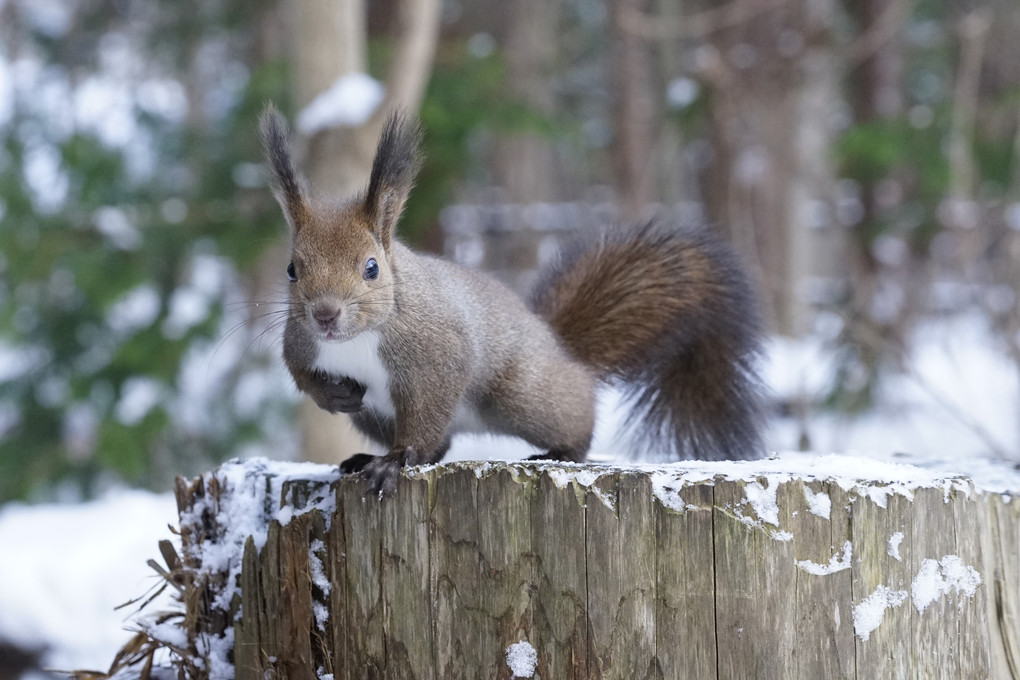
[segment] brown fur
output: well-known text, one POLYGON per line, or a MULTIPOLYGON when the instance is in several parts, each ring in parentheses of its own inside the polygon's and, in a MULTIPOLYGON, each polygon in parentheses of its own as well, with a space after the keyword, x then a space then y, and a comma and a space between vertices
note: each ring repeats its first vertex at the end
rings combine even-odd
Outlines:
MULTIPOLYGON (((290 308, 284 336, 284 359, 298 386, 326 410, 352 412, 355 426, 390 450, 384 457, 358 456, 344 463, 346 471, 364 469, 374 490, 391 491, 400 466, 439 461, 461 423, 476 420, 487 431, 517 435, 544 451, 543 457, 583 461, 594 427, 594 392, 598 378, 613 376, 649 383, 642 369, 649 351, 663 355, 662 371, 686 371, 661 344, 695 329, 677 331, 676 325, 703 315, 706 308, 726 301, 714 291, 727 285, 729 275, 695 243, 663 236, 667 245, 646 237, 603 240, 595 250, 580 251, 568 266, 551 275, 534 314, 519 298, 495 281, 442 260, 414 253, 394 238, 394 231, 418 168, 418 128, 395 115, 386 124, 366 194, 344 204, 310 199, 295 178, 278 114, 269 109, 261 123, 267 154, 281 188, 278 194, 293 230, 292 256, 296 281, 291 285, 290 308), (380 358, 393 411, 392 417, 361 404, 366 388, 345 376, 327 376, 314 369, 321 341, 353 339, 368 331, 378 333, 380 358), (378 278, 365 278, 367 259, 378 262, 378 278)), ((645 407, 655 420, 658 399, 673 399, 673 376, 662 383, 645 407)), ((724 364, 734 357, 725 353, 707 359, 724 364)))
POLYGON ((577 249, 548 271, 533 298, 533 309, 547 320, 573 355, 597 369, 601 378, 619 381, 632 400, 631 420, 648 441, 651 451, 667 452, 669 457, 710 459, 749 458, 761 456, 760 384, 756 376, 760 326, 753 294, 731 250, 706 229, 684 229, 653 222, 637 229, 620 228, 603 236, 598 243, 577 249))

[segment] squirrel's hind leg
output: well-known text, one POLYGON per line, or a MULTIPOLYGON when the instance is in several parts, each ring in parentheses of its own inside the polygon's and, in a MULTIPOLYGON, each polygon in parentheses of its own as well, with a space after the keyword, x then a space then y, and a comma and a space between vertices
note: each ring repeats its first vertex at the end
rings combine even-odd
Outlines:
POLYGON ((504 407, 502 414, 507 433, 522 438, 543 452, 530 456, 528 460, 553 460, 575 462, 583 462, 590 447, 594 426, 594 396, 590 386, 582 384, 568 399, 548 400, 531 398, 520 400, 509 408, 504 407))
POLYGON ((487 406, 502 433, 520 437, 543 452, 530 456, 530 460, 551 460, 583 462, 590 447, 595 423, 595 378, 584 365, 564 355, 527 354, 519 357, 516 365, 512 365, 505 372, 513 374, 516 379, 503 381, 493 386, 487 406))
POLYGON ((575 448, 563 447, 550 449, 544 453, 534 454, 526 459, 538 461, 544 460, 575 462, 584 462, 587 453, 588 446, 582 448, 575 448))

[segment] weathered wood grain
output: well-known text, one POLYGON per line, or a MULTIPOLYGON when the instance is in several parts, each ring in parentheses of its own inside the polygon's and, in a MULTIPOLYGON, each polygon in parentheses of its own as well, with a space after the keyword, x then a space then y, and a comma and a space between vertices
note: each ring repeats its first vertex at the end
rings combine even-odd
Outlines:
MULTIPOLYGON (((715 487, 714 526, 715 563, 716 629, 718 656, 718 679, 735 679, 752 677, 762 680, 784 680, 794 664, 796 633, 796 572, 792 542, 776 540, 777 526, 765 523, 746 502, 746 486, 754 483, 767 490, 775 481, 761 479, 751 482, 717 481, 715 487), (747 521, 758 522, 753 527, 747 521)), ((782 509, 788 484, 777 490, 782 509)))
POLYGON ((655 503, 653 508, 656 518, 656 610, 655 614, 656 652, 662 680, 684 680, 688 678, 712 678, 716 675, 715 580, 712 506, 715 489, 709 485, 683 486, 672 490, 680 495, 685 507, 681 510, 655 503))
POLYGON ((646 475, 625 473, 605 475, 595 481, 587 495, 587 530, 586 551, 589 635, 588 678, 635 680, 656 677, 656 520, 650 481, 646 475))
MULTIPOLYGON (((956 648, 960 677, 976 668, 991 668, 991 655, 990 644, 982 644, 982 638, 993 632, 989 625, 987 607, 969 606, 964 597, 957 597, 954 602, 955 612, 958 617, 957 626, 957 638, 954 642, 956 648)), ((955 521, 955 534, 958 553, 963 563, 974 568, 980 575, 985 563, 981 537, 983 526, 981 509, 974 493, 964 494, 954 491, 947 505, 955 521)), ((995 573, 982 574, 982 583, 978 588, 982 593, 982 600, 994 599, 990 590, 995 573)))
POLYGON ((566 680, 582 680, 588 677, 587 635, 587 587, 585 507, 586 491, 571 483, 561 489, 549 475, 537 475, 531 500, 531 550, 535 560, 535 577, 532 610, 532 641, 538 653, 538 672, 542 678, 562 678, 566 680))
POLYGON ((993 678, 1020 678, 1020 558, 1020 502, 1005 500, 996 494, 979 498, 977 502, 980 510, 982 556, 984 568, 982 574, 986 582, 987 596, 986 617, 989 627, 989 659, 993 678))
POLYGON ((483 669, 488 665, 481 657, 492 650, 490 620, 479 597, 481 566, 478 546, 477 477, 461 470, 438 477, 435 483, 435 504, 432 515, 431 549, 436 655, 436 670, 439 677, 455 679, 483 677, 483 669))
MULTIPOLYGON (((865 483, 852 488, 828 481, 773 474, 745 479, 683 477, 681 473, 590 466, 454 464, 404 475, 390 498, 365 497, 365 484, 356 476, 327 482, 266 484, 264 545, 250 538, 238 549, 239 589, 226 609, 217 594, 230 586, 228 574, 204 567, 201 547, 221 541, 232 490, 213 475, 177 488, 182 520, 185 627, 198 656, 209 640, 233 640, 232 661, 236 678, 333 679, 470 680, 511 679, 506 650, 524 640, 538 653, 535 677, 544 680, 714 678, 1018 678, 1020 597, 1020 504, 954 487, 877 492, 865 483), (920 608, 914 602, 919 573, 949 564, 947 555, 980 573, 981 584, 972 595, 947 588, 920 608), (883 598, 878 618, 854 620, 877 597, 883 598), (318 509, 330 493, 336 498, 328 517, 318 509), (899 532, 903 540, 891 551, 890 538, 899 532)), ((190 665, 188 677, 203 677, 201 662, 190 665)))
POLYGON ((335 511, 331 519, 326 542, 326 563, 324 567, 331 584, 329 596, 325 603, 329 610, 329 619, 328 640, 331 644, 330 654, 326 655, 324 670, 334 676, 334 680, 346 680, 350 677, 348 670, 356 664, 352 651, 347 644, 347 630, 357 622, 349 617, 349 605, 347 567, 347 548, 346 525, 343 497, 348 491, 343 485, 337 484, 334 489, 335 503, 335 511))
MULTIPOLYGON (((964 677, 959 666, 960 644, 973 644, 968 635, 961 635, 959 628, 959 612, 954 612, 957 598, 949 596, 938 597, 921 612, 916 605, 920 584, 912 581, 911 598, 905 605, 911 609, 912 672, 917 676, 942 680, 964 677), (918 654, 915 650, 926 650, 925 654, 918 654)), ((933 489, 918 489, 912 502, 914 513, 912 551, 909 560, 914 581, 924 578, 921 570, 948 555, 958 555, 964 546, 957 535, 952 509, 941 490, 933 489)))
POLYGON ((913 523, 914 514, 911 502, 905 496, 893 495, 887 498, 885 508, 868 498, 854 495, 850 498, 852 542, 855 548, 852 566, 852 607, 872 607, 875 600, 883 597, 887 602, 878 628, 865 632, 857 626, 857 668, 874 669, 875 677, 910 678, 912 649, 911 627, 914 610, 910 600, 910 587, 913 576, 912 563, 917 548, 913 523), (899 532, 904 536, 898 548, 901 559, 897 560, 889 554, 889 540, 899 532))
POLYGON ((237 680, 255 680, 263 676, 262 669, 260 643, 260 619, 265 619, 261 613, 263 606, 260 582, 261 578, 258 554, 253 538, 249 537, 245 544, 243 555, 242 572, 243 576, 241 585, 242 597, 241 607, 243 613, 249 613, 235 623, 234 660, 237 680))
POLYGON ((396 680, 433 680, 435 652, 433 629, 430 624, 432 603, 429 533, 429 489, 427 480, 402 477, 398 482, 395 501, 382 504, 382 543, 381 547, 383 622, 386 677, 396 680))
POLYGON ((346 626, 341 632, 344 662, 340 672, 348 680, 377 680, 385 677, 384 616, 382 596, 382 558, 381 505, 376 497, 368 496, 364 481, 356 476, 342 482, 339 495, 345 540, 345 584, 347 609, 345 613, 346 626))
POLYGON ((489 471, 480 478, 477 489, 478 547, 482 579, 478 591, 481 609, 487 611, 491 622, 487 647, 492 652, 481 655, 485 670, 479 677, 510 680, 510 670, 505 661, 505 649, 510 645, 531 636, 533 616, 533 591, 535 580, 535 562, 531 546, 531 499, 533 480, 526 476, 517 476, 509 467, 489 471))
POLYGON ((795 653, 789 677, 803 680, 853 678, 855 669, 852 612, 850 607, 840 604, 852 601, 851 582, 852 547, 849 555, 844 549, 851 539, 846 494, 836 485, 815 481, 806 482, 794 481, 784 486, 791 490, 789 524, 783 527, 792 534, 794 558, 798 566, 795 573, 796 611, 796 632, 795 653), (824 498, 828 503, 828 517, 816 507, 813 513, 808 501, 809 496, 824 507, 824 498), (814 573, 818 566, 830 567, 828 573, 814 573))
POLYGON ((318 666, 312 654, 312 633, 316 628, 312 608, 313 596, 309 565, 311 534, 311 515, 300 515, 281 528, 275 539, 279 547, 279 579, 275 584, 279 607, 274 613, 279 622, 275 649, 266 650, 277 659, 274 664, 280 675, 297 680, 315 680, 315 671, 318 666))

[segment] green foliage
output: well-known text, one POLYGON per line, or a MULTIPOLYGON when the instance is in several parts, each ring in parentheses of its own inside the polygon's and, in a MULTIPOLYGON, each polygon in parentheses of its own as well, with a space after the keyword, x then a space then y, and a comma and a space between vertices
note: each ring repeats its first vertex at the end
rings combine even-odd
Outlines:
POLYGON ((471 162, 470 139, 483 125, 500 115, 498 94, 505 80, 505 70, 497 55, 479 59, 472 56, 463 44, 442 46, 436 58, 436 66, 419 113, 425 132, 423 147, 425 161, 408 204, 401 227, 403 233, 413 241, 421 241, 428 229, 435 226, 440 210, 449 203, 454 180, 464 175, 471 162))
MULTIPOLYGON (((974 152, 977 172, 983 183, 982 191, 997 191, 999 195, 989 196, 995 199, 1000 198, 1012 188, 1020 188, 1016 186, 1020 177, 1020 161, 1017 157, 1018 148, 1014 141, 1007 136, 1012 128, 1000 125, 989 126, 979 124, 975 129, 974 152)), ((985 115, 993 119, 1013 121, 1020 106, 1020 85, 1012 85, 988 103, 984 110, 985 115)))
MULTIPOLYGON (((223 92, 219 83, 204 83, 188 92, 192 114, 178 120, 154 115, 136 105, 132 113, 142 135, 131 146, 109 146, 94 129, 78 125, 67 135, 49 130, 40 120, 33 100, 16 99, 13 118, 0 129, 0 316, 0 501, 42 494, 67 481, 87 496, 109 477, 164 487, 172 480, 156 465, 160 452, 176 451, 199 466, 230 454, 265 419, 257 412, 240 413, 230 405, 240 372, 233 364, 261 364, 267 359, 245 347, 206 351, 211 384, 197 398, 182 374, 198 347, 215 348, 224 334, 224 295, 230 292, 233 266, 249 267, 281 232, 276 204, 258 180, 259 147, 254 124, 266 99, 285 103, 285 65, 275 61, 252 65, 236 93, 223 92), (24 168, 42 153, 53 159, 52 184, 66 183, 66 190, 45 198, 50 188, 29 181, 24 168), (181 416, 188 399, 208 400, 208 420, 194 423, 181 416), (149 403, 130 416, 125 402, 143 398, 129 391, 141 381, 148 386, 149 403), (183 288, 191 292, 190 316, 182 321, 174 298, 183 288), (140 144, 154 161, 150 170, 131 158, 140 144), (220 105, 210 114, 204 97, 220 96, 220 105)), ((150 52, 141 68, 159 76, 166 68, 188 70, 192 49, 206 41, 218 42, 227 23, 235 41, 260 17, 239 2, 192 3, 194 12, 181 12, 176 3, 162 2, 148 8, 150 52)), ((80 28, 67 43, 8 26, 9 35, 30 45, 40 61, 72 89, 96 64, 104 38, 137 28, 132 13, 110 13, 103 3, 85 3, 77 9, 80 28)), ((225 41, 232 68, 241 74, 248 49, 225 41)))
POLYGON ((841 175, 856 180, 863 186, 872 186, 885 179, 894 178, 905 191, 904 200, 882 216, 880 221, 864 225, 857 233, 870 245, 878 236, 905 223, 910 225, 910 237, 915 246, 926 248, 940 228, 936 219, 937 208, 949 185, 950 169, 943 142, 947 133, 945 115, 937 115, 933 124, 919 129, 904 117, 881 119, 860 123, 849 128, 839 140, 835 150, 841 175), (922 215, 916 215, 919 206, 922 215))

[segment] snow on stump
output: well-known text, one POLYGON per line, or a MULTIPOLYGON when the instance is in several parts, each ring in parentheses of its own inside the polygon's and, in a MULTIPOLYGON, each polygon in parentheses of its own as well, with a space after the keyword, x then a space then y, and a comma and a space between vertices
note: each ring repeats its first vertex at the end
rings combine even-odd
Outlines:
POLYGON ((608 678, 1004 678, 1019 661, 1020 501, 976 491, 968 481, 870 460, 836 457, 787 456, 759 462, 628 467, 531 463, 462 463, 407 470, 389 498, 366 497, 360 478, 340 476, 327 466, 234 461, 189 483, 179 479, 186 641, 177 641, 185 676, 217 678, 541 678, 545 680, 608 678))

